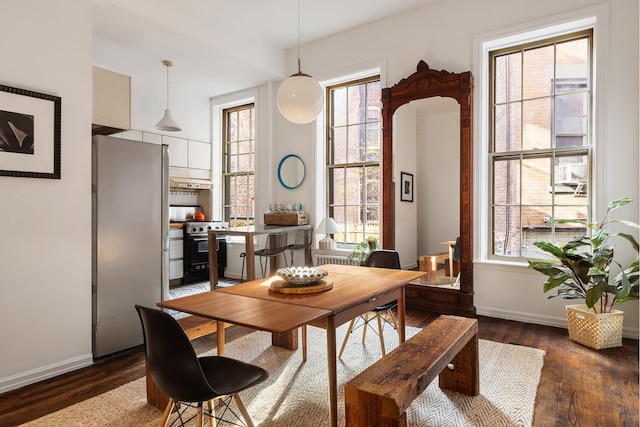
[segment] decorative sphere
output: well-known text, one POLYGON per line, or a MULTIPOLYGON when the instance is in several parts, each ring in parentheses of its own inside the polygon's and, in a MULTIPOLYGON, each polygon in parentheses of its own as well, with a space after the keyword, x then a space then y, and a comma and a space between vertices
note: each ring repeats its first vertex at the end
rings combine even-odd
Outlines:
POLYGON ((277 101, 278 107, 282 115, 288 120, 294 123, 301 124, 306 124, 316 119, 321 112, 323 107, 323 92, 321 86, 310 76, 303 73, 297 73, 286 79, 280 86, 277 93, 277 101))

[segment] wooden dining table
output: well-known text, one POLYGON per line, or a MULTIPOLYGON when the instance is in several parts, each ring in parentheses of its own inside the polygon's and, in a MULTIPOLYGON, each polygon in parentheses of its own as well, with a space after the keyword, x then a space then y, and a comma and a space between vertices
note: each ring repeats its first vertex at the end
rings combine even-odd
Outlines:
MULTIPOLYGON (((298 337, 297 328, 306 325, 318 326, 326 329, 327 360, 330 426, 337 426, 337 378, 336 327, 381 305, 395 300, 398 304, 398 314, 397 319, 400 342, 405 341, 405 297, 404 286, 410 281, 420 277, 425 272, 353 266, 322 265, 328 272, 327 279, 331 280, 332 288, 322 292, 298 294, 279 293, 270 290, 271 281, 280 280, 277 276, 243 283, 188 297, 160 302, 159 306, 214 319, 219 322, 227 322, 272 332, 274 344, 290 348, 291 340, 286 335, 298 337)), ((218 351, 224 353, 224 328, 218 328, 218 351)))
MULTIPOLYGON (((255 269, 255 250, 254 237, 256 236, 282 232, 293 232, 299 230, 304 230, 313 228, 312 224, 305 224, 303 225, 255 225, 232 227, 225 229, 213 230, 209 230, 208 236, 209 248, 216 248, 216 235, 239 236, 244 237, 245 243, 245 250, 246 276, 248 281, 256 280, 255 269)), ((210 267, 209 272, 211 289, 216 288, 218 281, 218 270, 210 267)), ((209 265, 213 266, 217 265, 217 251, 209 250, 209 265)), ((311 247, 309 246, 305 251, 305 259, 308 266, 311 262, 311 247)), ((274 275, 277 265, 275 262, 271 264, 271 271, 269 275, 274 275)))

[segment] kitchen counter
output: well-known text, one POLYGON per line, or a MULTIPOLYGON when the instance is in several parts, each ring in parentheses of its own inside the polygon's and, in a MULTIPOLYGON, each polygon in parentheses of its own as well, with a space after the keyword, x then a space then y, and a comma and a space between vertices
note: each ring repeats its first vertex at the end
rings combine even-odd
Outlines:
POLYGON ((180 229, 184 228, 185 224, 183 223, 170 223, 169 227, 172 229, 180 229))

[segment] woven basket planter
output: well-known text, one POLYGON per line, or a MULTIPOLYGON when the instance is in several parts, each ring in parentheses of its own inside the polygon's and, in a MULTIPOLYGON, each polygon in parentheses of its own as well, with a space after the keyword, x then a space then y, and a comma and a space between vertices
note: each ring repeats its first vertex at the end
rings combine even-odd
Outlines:
POLYGON ((607 348, 618 347, 622 347, 622 337, 623 311, 613 309, 608 313, 596 313, 584 304, 566 306, 568 322, 569 339, 589 347, 597 350, 607 348))

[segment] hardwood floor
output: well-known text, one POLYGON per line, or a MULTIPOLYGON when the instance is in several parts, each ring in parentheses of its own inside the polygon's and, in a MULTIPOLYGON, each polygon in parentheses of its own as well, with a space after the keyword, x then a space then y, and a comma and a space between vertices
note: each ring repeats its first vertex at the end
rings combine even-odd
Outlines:
MULTIPOLYGON (((569 340, 565 329, 523 323, 479 316, 479 338, 539 348, 546 352, 534 413, 534 426, 639 426, 639 374, 638 341, 623 339, 623 347, 596 351, 580 345, 569 340)), ((15 426, 99 394, 144 376, 145 368, 142 349, 137 349, 102 361, 86 368, 0 395, 0 426, 15 426)), ((421 327, 428 325, 437 315, 415 310, 407 310, 407 325, 421 327)), ((197 351, 203 351, 215 345, 215 334, 211 334, 192 341, 197 351)), ((238 327, 232 327, 227 330, 227 341, 233 340, 251 331, 238 327)))

